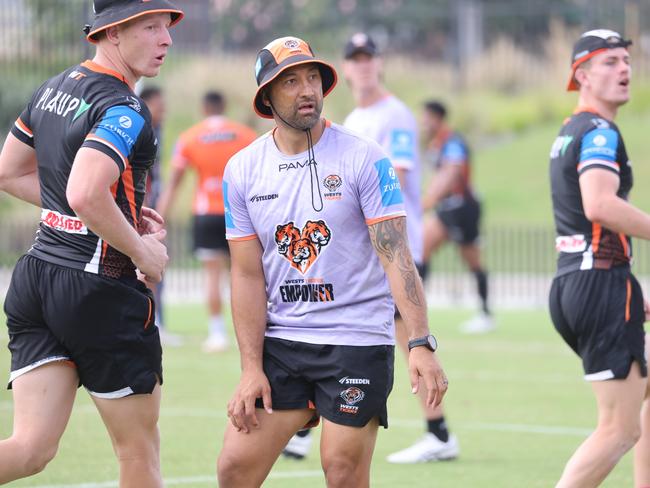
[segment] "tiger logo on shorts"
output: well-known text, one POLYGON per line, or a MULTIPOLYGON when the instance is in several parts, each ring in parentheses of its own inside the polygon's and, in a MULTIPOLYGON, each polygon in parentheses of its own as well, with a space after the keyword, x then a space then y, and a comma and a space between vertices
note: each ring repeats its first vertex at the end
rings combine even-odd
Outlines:
POLYGON ((290 266, 297 270, 302 274, 306 273, 317 259, 324 247, 328 245, 331 239, 332 233, 330 229, 324 220, 307 220, 301 230, 295 226, 293 221, 276 226, 275 237, 278 253, 283 256, 290 262, 290 266))
POLYGON ((290 246, 293 241, 300 239, 300 233, 298 229, 294 227, 294 222, 290 222, 283 225, 278 225, 276 229, 275 236, 275 241, 278 248, 279 253, 286 256, 290 246))
POLYGON ((314 221, 308 220, 304 225, 301 236, 304 239, 309 239, 316 247, 320 252, 320 249, 328 244, 331 236, 329 229, 323 220, 314 221))
POLYGON ((340 397, 349 405, 353 405, 363 400, 365 396, 365 394, 360 388, 356 387, 350 387, 340 393, 340 397))

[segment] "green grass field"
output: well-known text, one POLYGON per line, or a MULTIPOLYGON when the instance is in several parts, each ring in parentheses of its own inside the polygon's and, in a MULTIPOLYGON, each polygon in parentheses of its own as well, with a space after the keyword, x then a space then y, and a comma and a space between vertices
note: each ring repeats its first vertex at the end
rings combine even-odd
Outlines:
MULTIPOLYGON (((461 442, 461 456, 457 461, 406 466, 389 465, 384 459, 388 453, 407 446, 421 435, 423 428, 416 400, 410 393, 402 356, 397 357, 395 386, 389 402, 390 428, 379 433, 372 470, 371 487, 432 487, 441 488, 550 487, 557 480, 568 457, 595 424, 594 407, 589 387, 581 378, 580 363, 556 334, 545 311, 505 312, 498 313, 498 330, 487 336, 469 337, 457 333, 457 324, 471 315, 470 310, 431 310, 431 326, 441 343, 440 354, 450 380, 450 389, 446 398, 449 424, 461 442)), ((163 473, 168 486, 215 486, 214 467, 226 423, 225 406, 238 378, 238 353, 234 350, 217 357, 199 353, 206 317, 200 306, 170 307, 168 318, 172 330, 183 334, 188 342, 184 347, 166 350, 164 358, 165 380, 161 420, 163 473)), ((70 424, 62 440, 58 456, 39 476, 12 484, 16 487, 78 488, 116 487, 117 471, 107 434, 85 391, 80 390, 70 424)), ((316 448, 306 461, 278 460, 265 487, 325 487, 316 448)), ((615 487, 632 486, 631 458, 628 454, 603 486, 615 487)), ((0 392, 0 439, 11 432, 12 412, 10 392, 0 392)), ((9 364, 4 328, 0 334, 0 364, 7 375, 9 364)))

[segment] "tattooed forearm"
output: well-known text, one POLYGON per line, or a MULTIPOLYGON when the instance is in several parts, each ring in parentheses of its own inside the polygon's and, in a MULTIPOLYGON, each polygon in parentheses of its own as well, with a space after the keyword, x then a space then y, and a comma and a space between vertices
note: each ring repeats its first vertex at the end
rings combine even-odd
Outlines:
POLYGON ((408 245, 405 217, 399 217, 380 222, 369 226, 369 229, 371 241, 377 253, 382 256, 390 263, 395 263, 398 268, 403 281, 407 298, 415 305, 422 305, 424 302, 418 285, 419 279, 408 245))

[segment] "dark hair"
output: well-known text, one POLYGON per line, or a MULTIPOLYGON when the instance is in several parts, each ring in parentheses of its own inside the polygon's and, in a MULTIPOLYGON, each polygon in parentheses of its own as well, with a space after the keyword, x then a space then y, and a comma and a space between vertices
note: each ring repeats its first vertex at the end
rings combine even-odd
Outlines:
POLYGON ((443 103, 433 100, 431 101, 427 101, 424 105, 427 110, 443 119, 447 116, 447 110, 443 103))
POLYGON ((203 99, 203 105, 211 111, 218 114, 223 113, 225 106, 225 99, 221 92, 215 91, 209 91, 204 94, 203 99))
POLYGON ((153 85, 143 88, 143 89, 140 94, 140 98, 146 102, 152 98, 162 95, 162 91, 160 87, 153 85))

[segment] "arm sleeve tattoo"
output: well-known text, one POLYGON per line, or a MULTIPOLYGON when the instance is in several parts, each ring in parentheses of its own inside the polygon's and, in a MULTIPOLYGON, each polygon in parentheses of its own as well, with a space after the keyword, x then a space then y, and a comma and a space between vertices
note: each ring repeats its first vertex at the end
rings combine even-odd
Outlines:
POLYGON ((406 217, 398 217, 376 223, 369 227, 370 239, 377 253, 385 258, 390 263, 394 263, 397 267, 404 283, 404 287, 408 300, 420 307, 424 302, 416 282, 420 279, 419 278, 409 249, 406 231, 406 217))

